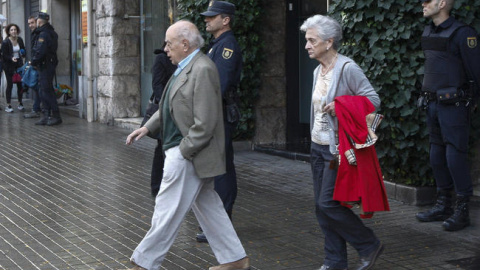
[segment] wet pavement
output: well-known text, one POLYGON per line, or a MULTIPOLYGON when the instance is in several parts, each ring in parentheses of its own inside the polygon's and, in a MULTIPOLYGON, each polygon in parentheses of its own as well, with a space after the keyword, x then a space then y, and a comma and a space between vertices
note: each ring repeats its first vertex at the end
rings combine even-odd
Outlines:
MULTIPOLYGON (((0 269, 123 269, 130 267, 129 258, 133 250, 149 229, 154 203, 149 190, 150 168, 156 141, 146 138, 129 147, 124 143, 129 131, 119 127, 87 122, 86 120, 64 115, 64 124, 55 127, 35 126, 33 119, 24 119, 20 112, 10 114, 0 111, 0 269)), ((252 261, 252 269, 272 270, 292 269, 317 270, 323 262, 323 237, 315 218, 310 168, 308 163, 252 151, 244 148, 235 152, 239 190, 234 210, 234 225, 252 261)), ((480 269, 480 206, 477 201, 472 207, 472 226, 458 232, 443 232, 440 222, 419 224, 413 217, 416 212, 427 208, 407 205, 391 200, 391 212, 378 213, 371 219, 365 221, 387 246, 374 269, 480 269)), ((205 269, 217 263, 208 244, 194 242, 198 226, 191 212, 187 217, 173 246, 161 269, 205 269)), ((348 247, 350 269, 355 269, 358 257, 355 251, 348 247)))

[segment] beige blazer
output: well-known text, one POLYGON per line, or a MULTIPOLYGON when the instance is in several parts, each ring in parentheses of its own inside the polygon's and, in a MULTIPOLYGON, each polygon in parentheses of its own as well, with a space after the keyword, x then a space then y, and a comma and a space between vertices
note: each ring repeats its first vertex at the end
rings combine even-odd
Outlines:
MULTIPOLYGON (((182 71, 177 77, 171 90, 169 97, 170 111, 172 118, 183 137, 179 147, 184 158, 192 161, 197 174, 201 178, 205 178, 212 177, 226 173, 223 115, 219 76, 215 64, 205 55, 201 52, 198 52, 191 61, 182 71)), ((150 119, 145 125, 149 131, 151 136, 155 136, 162 133, 162 105, 167 91, 164 91, 159 105, 159 109, 150 119)))

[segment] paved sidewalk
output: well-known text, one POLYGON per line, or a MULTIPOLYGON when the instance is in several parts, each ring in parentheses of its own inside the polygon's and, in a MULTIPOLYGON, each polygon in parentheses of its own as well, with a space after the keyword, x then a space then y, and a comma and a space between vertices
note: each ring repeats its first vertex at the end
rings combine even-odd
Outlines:
MULTIPOLYGON (((153 208, 149 187, 150 169, 155 141, 147 137, 129 147, 124 143, 129 131, 118 127, 104 125, 65 115, 63 124, 55 127, 35 126, 34 120, 24 119, 20 112, 10 114, 0 111, 0 269, 123 269, 129 267, 129 258, 133 250, 149 229, 153 208)), ((234 225, 252 261, 252 269, 272 270, 293 269, 311 270, 319 268, 323 260, 323 237, 314 215, 310 164, 246 150, 236 152, 237 173, 239 178, 239 194, 234 210, 234 225)), ((476 202, 472 208, 472 226, 460 232, 444 232, 439 223, 417 223, 413 214, 426 207, 414 207, 391 201, 392 211, 378 214, 366 222, 387 246, 374 269, 480 269, 480 206, 476 202)), ((162 268, 170 270, 183 269, 205 269, 217 263, 208 245, 194 242, 198 226, 193 214, 189 214, 162 268)), ((350 269, 355 269, 358 257, 353 249, 349 248, 350 269)))

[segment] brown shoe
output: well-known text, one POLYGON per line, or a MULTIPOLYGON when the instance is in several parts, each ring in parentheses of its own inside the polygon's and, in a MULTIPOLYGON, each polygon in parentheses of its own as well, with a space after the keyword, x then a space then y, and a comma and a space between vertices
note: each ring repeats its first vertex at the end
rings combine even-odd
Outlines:
POLYGON ((133 265, 136 265, 132 268, 126 269, 129 270, 146 270, 148 269, 139 266, 135 264, 133 265))
POLYGON ((217 266, 210 267, 209 270, 250 270, 250 262, 248 257, 246 257, 242 259, 237 261, 219 265, 217 266))

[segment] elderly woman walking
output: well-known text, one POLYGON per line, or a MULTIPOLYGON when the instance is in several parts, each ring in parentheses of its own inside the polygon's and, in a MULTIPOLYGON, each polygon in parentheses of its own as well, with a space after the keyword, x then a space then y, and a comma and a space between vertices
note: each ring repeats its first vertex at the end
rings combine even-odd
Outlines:
MULTIPOLYGON (((307 19, 300 28, 305 34, 306 43, 305 48, 308 52, 310 58, 318 61, 319 65, 314 72, 314 81, 312 93, 311 120, 311 164, 313 176, 316 214, 320 226, 325 236, 325 260, 320 270, 348 269, 347 250, 346 243, 352 245, 358 252, 361 260, 358 269, 371 269, 384 247, 370 228, 366 227, 359 217, 344 203, 334 199, 336 194, 340 190, 335 190, 338 183, 337 175, 338 171, 338 121, 337 117, 341 112, 341 107, 352 105, 353 109, 363 112, 373 111, 380 106, 380 99, 361 69, 353 60, 337 52, 342 36, 342 26, 335 20, 327 16, 316 15, 307 19), (340 105, 335 108, 336 102, 344 102, 340 105)), ((380 204, 372 211, 379 211, 388 210, 388 203, 384 194, 383 182, 379 181, 373 184, 379 192, 380 204)), ((358 167, 360 171, 360 165, 380 168, 369 160, 362 164, 359 159, 358 167)), ((370 195, 359 197, 359 204, 370 195)), ((347 159, 342 157, 339 163, 348 163, 347 159)))

